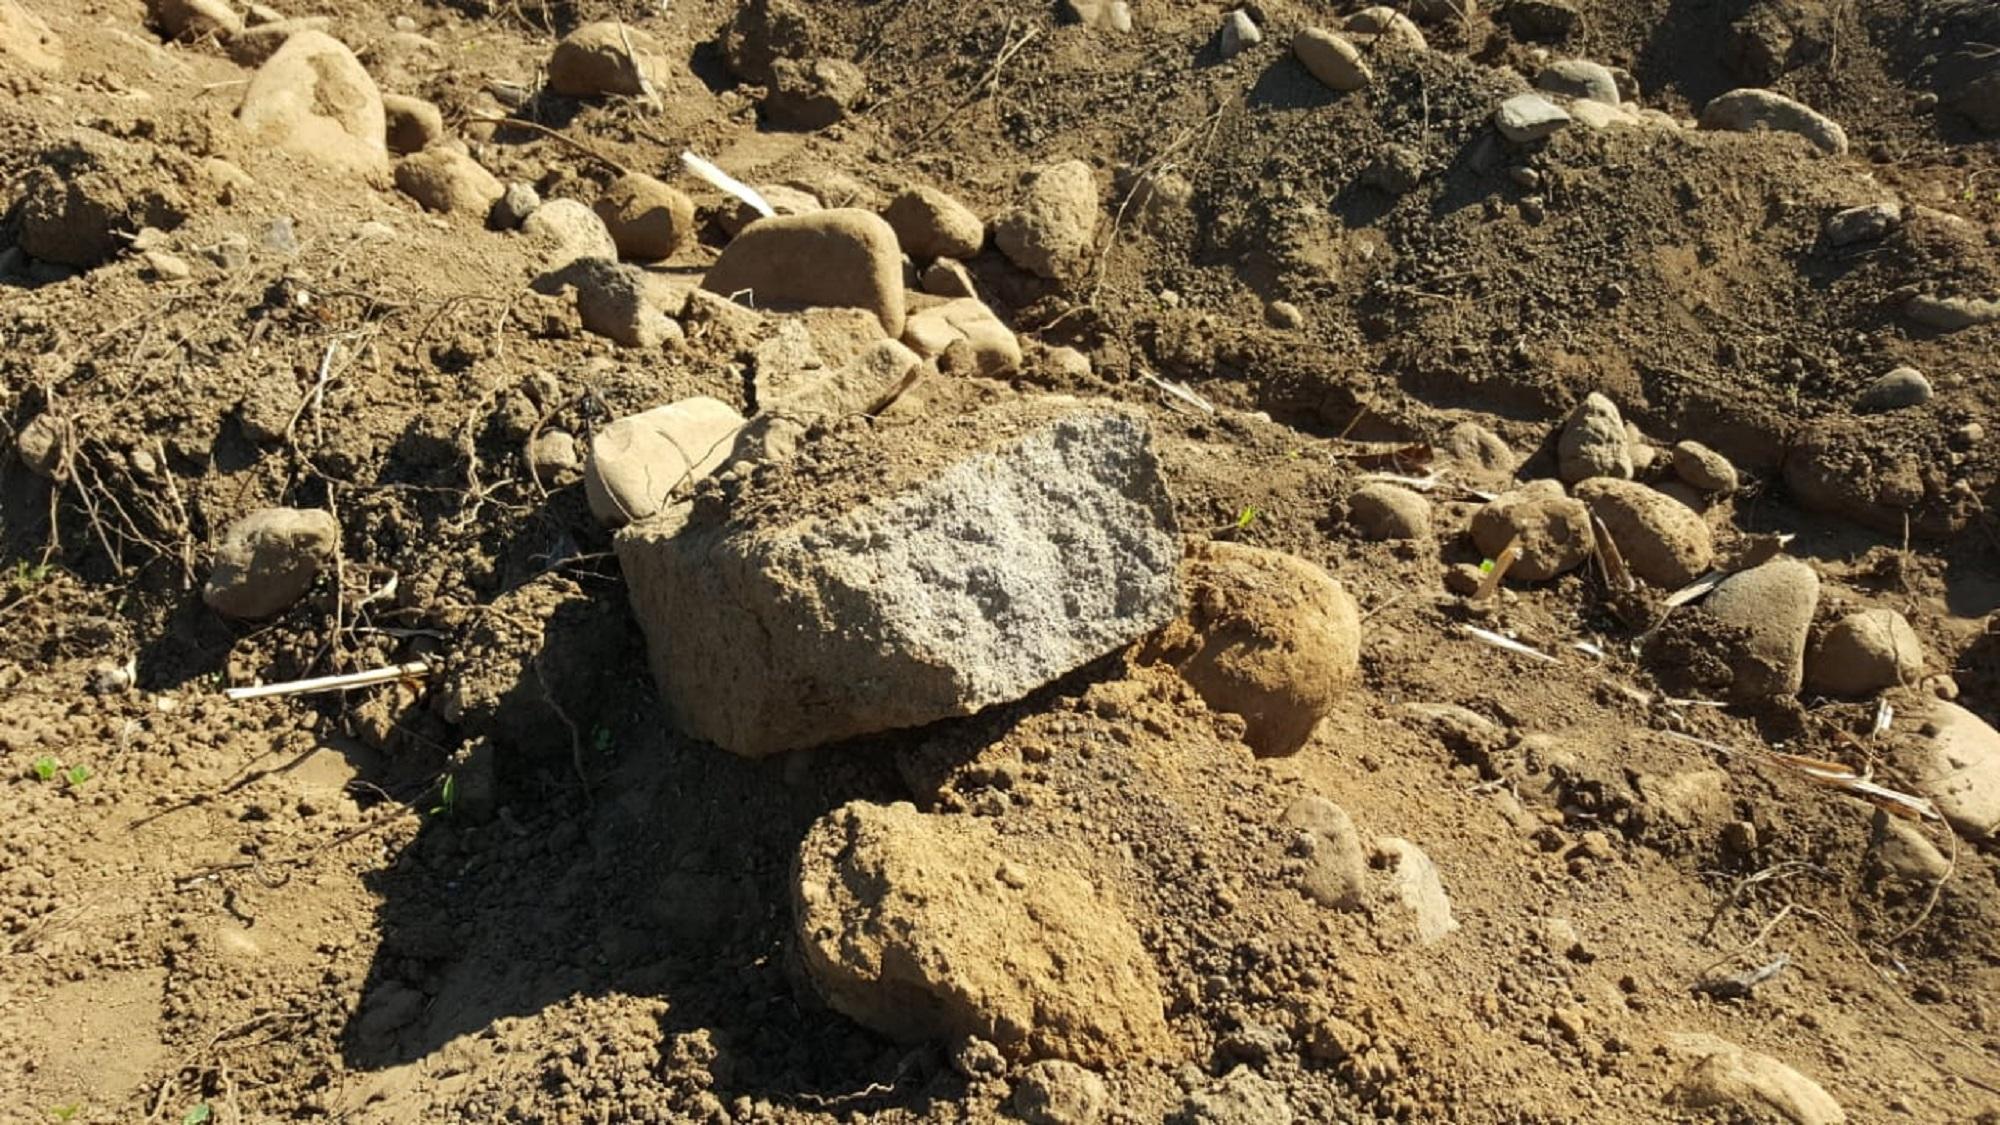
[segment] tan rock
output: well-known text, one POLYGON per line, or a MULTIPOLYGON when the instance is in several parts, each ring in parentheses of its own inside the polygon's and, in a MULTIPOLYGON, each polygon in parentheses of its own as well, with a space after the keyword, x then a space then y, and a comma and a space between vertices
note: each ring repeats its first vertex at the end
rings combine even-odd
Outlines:
POLYGON ((833 209, 802 215, 769 219, 753 224, 728 245, 703 280, 704 289, 727 296, 740 296, 758 306, 785 304, 866 308, 874 312, 891 338, 903 335, 905 312, 901 254, 894 232, 878 215, 857 209, 833 209))
POLYGON ((168 38, 188 42, 204 38, 227 39, 244 28, 242 19, 225 0, 149 0, 149 11, 153 21, 168 38))
POLYGON ((1723 580, 1701 604, 1703 610, 1723 625, 1740 632, 1743 639, 1738 647, 1727 654, 1733 673, 1732 693, 1740 700, 1798 693, 1803 681, 1804 652, 1819 593, 1818 574, 1806 563, 1782 556, 1723 580))
POLYGON ((639 173, 628 173, 611 182, 593 207, 616 244, 620 258, 650 262, 668 258, 694 238, 695 215, 693 201, 684 193, 655 178, 639 173))
POLYGON ((919 186, 905 189, 893 199, 883 213, 905 252, 918 259, 968 258, 978 253, 985 239, 985 225, 975 213, 945 193, 931 188, 919 186))
POLYGON ((1372 81, 1372 72, 1359 49, 1346 37, 1318 28, 1309 28, 1298 33, 1292 41, 1293 53, 1309 73, 1321 83, 1336 91, 1347 92, 1363 88, 1372 81))
POLYGON ((608 20, 581 25, 558 43, 547 64, 547 80, 550 91, 567 97, 590 98, 611 95, 636 96, 646 92, 662 71, 656 44, 650 35, 633 27, 608 20))
POLYGON ((962 341, 969 347, 972 358, 972 373, 984 377, 998 377, 1019 368, 1022 360, 1022 349, 1016 336, 984 303, 974 298, 961 298, 921 310, 909 316, 902 339, 919 357, 930 358, 942 356, 954 345, 962 341))
POLYGON ((1592 554, 1593 542, 1588 509, 1582 501, 1565 495, 1559 482, 1537 481, 1496 498, 1475 512, 1469 529, 1475 545, 1487 558, 1495 558, 1512 542, 1517 543, 1519 553, 1507 576, 1529 582, 1549 580, 1580 565, 1592 554))
POLYGON ((296 33, 252 76, 237 116, 250 135, 282 149, 379 182, 388 180, 386 117, 381 96, 373 81, 349 48, 321 32, 296 33))
POLYGON ((1698 513, 1676 499, 1639 482, 1600 477, 1579 482, 1573 492, 1605 526, 1629 570, 1644 581, 1672 591, 1707 573, 1713 558, 1712 532, 1698 513))
POLYGON ((993 222, 994 243, 1013 264, 1039 277, 1075 282, 1088 270, 1099 219, 1098 186, 1089 166, 1076 159, 1039 166, 1024 176, 1021 200, 993 222))
POLYGON ((727 460, 735 437, 745 421, 731 406, 713 398, 698 396, 616 420, 593 437, 585 472, 586 496, 593 514, 604 524, 615 527, 653 516, 727 460))
POLYGON ((500 181, 468 155, 449 148, 426 149, 405 157, 395 167, 395 181, 398 188, 428 210, 469 217, 482 224, 505 190, 500 181))
POLYGON ((437 106, 425 100, 400 94, 383 95, 386 124, 386 140, 391 152, 406 155, 423 151, 446 136, 442 115, 437 106))
POLYGON ((1894 609, 1869 609, 1847 615, 1830 627, 1810 653, 1806 666, 1805 686, 1813 692, 1843 696, 1868 696, 1887 688, 1918 682, 1924 674, 1925 657, 1923 644, 1905 618, 1894 609))
POLYGON ((1750 1051, 1713 1036, 1696 1034, 1672 1037, 1668 1052, 1693 1061, 1672 1092, 1671 1101, 1694 1109, 1717 1109, 1754 1120, 1780 1119, 1793 1125, 1839 1125, 1847 1119, 1839 1104, 1817 1083, 1769 1055, 1750 1051))
POLYGON ((16 0, 0 0, 0 55, 17 60, 35 70, 56 71, 62 67, 65 55, 62 40, 44 20, 16 0))
POLYGON ((226 530, 203 591, 204 602, 220 614, 241 619, 263 619, 289 608, 308 590, 321 569, 339 547, 340 527, 331 513, 318 509, 273 508, 256 512, 235 522, 226 530))

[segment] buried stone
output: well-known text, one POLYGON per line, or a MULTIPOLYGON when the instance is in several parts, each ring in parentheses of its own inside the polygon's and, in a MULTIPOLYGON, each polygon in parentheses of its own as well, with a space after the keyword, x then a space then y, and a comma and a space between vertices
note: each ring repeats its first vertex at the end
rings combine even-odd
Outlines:
POLYGON ((929 418, 885 433, 830 432, 810 458, 770 469, 755 489, 724 505, 715 494, 700 495, 684 525, 678 517, 641 522, 621 532, 616 545, 663 695, 684 731, 750 758, 960 716, 1016 699, 1155 630, 1177 611, 1180 546, 1170 505, 1144 420, 1126 410, 1057 399, 1016 402, 966 418, 929 418))

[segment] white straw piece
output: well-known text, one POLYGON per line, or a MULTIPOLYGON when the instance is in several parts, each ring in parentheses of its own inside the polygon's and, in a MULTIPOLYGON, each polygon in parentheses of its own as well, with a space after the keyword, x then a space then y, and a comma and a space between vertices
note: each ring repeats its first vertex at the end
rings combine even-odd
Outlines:
POLYGON ((1557 658, 1501 634, 1472 625, 1461 625, 1463 630, 1477 639, 1501 649, 1551 664, 1559 663, 1557 658))
POLYGON ((719 190, 740 200, 766 218, 775 217, 776 213, 772 207, 757 191, 728 174, 711 162, 689 151, 684 151, 680 158, 684 167, 690 172, 719 190))
POLYGON ((422 660, 351 673, 264 685, 226 689, 225 696, 232 701, 242 701, 260 698, 347 690, 429 676, 434 670, 432 663, 422 660))

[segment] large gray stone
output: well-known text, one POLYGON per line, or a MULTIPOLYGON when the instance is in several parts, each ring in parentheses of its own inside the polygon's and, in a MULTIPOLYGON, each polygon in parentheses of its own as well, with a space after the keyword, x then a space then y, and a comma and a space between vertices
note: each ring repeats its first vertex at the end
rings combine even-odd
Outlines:
POLYGON ((1956 704, 1936 700, 1912 716, 1922 723, 1918 759, 1910 763, 1919 791, 1936 803, 1940 812, 1956 831, 1967 838, 1979 839, 2000 830, 2000 733, 1980 716, 1956 704))
POLYGON ((745 420, 730 405, 706 396, 697 396, 613 421, 593 438, 585 473, 586 498, 593 513, 601 522, 613 527, 654 516, 679 496, 686 497, 695 483, 715 470, 729 455, 745 420))
POLYGON ((731 497, 700 495, 692 513, 635 524, 619 535, 617 549, 663 694, 682 729, 740 755, 754 757, 968 714, 1015 699, 1158 628, 1177 614, 1180 543, 1144 418, 1120 408, 1049 398, 1009 403, 970 417, 931 418, 888 430, 836 429, 798 461, 766 468, 754 487, 731 497))

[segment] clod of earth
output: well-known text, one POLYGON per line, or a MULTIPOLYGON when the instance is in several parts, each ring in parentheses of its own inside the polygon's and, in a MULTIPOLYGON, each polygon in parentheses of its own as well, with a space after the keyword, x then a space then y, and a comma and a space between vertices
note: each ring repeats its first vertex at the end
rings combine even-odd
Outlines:
POLYGON ((1164 1019, 1158 979, 1151 958, 1119 906, 1083 878, 1005 839, 984 821, 964 816, 926 816, 907 803, 884 807, 854 802, 817 821, 800 848, 794 874, 794 919, 807 975, 831 1007, 881 1033, 905 1042, 978 1036, 1014 1059, 1060 1059, 1087 1065, 1171 1059, 1177 1053, 1164 1019))
POLYGON ((1099 222, 1099 188, 1089 166, 1075 159, 1036 167, 1024 176, 1019 202, 992 222, 995 245, 1017 266, 1040 277, 1071 283, 1077 282, 1088 268, 1099 222))
POLYGON ((230 617, 255 620, 270 617, 290 607, 303 595, 339 547, 340 527, 331 513, 320 509, 272 508, 250 514, 232 524, 223 535, 202 598, 213 610, 230 617))
POLYGON ((1212 709, 1241 716, 1247 725, 1245 740, 1259 755, 1289 755, 1304 746, 1321 720, 1358 677, 1361 630, 1358 609, 1351 594, 1321 568, 1294 556, 1235 543, 1213 542, 1187 561, 1188 614, 1148 644, 1152 658, 1174 664, 1212 709))

